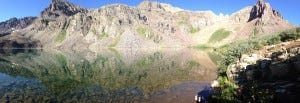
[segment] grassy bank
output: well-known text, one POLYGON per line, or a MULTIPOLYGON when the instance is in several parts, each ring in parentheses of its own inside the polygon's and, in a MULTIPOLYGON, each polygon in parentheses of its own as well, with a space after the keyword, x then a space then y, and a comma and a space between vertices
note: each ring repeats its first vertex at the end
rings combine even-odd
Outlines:
MULTIPOLYGON (((287 30, 280 33, 265 36, 255 37, 254 37, 250 39, 238 41, 225 45, 214 50, 218 53, 218 54, 222 56, 222 58, 218 64, 217 66, 218 70, 218 81, 220 82, 221 86, 220 92, 214 93, 211 97, 210 101, 213 102, 238 102, 245 101, 238 97, 237 94, 238 85, 235 84, 231 82, 227 79, 226 72, 228 66, 239 59, 240 58, 242 54, 246 54, 254 52, 254 51, 262 49, 263 47, 267 45, 271 45, 283 42, 294 40, 296 40, 300 38, 300 27, 295 28, 287 30)), ((257 92, 251 92, 251 95, 258 96, 259 96, 257 92)), ((263 96, 261 96, 262 98, 261 99, 265 98, 264 97, 268 98, 267 95, 263 96)), ((265 100, 256 100, 259 101, 267 101, 265 100)), ((256 90, 255 88, 252 90, 256 90)))
POLYGON ((195 49, 204 50, 212 49, 215 48, 207 44, 200 44, 192 47, 190 47, 195 49))
POLYGON ((231 34, 231 31, 228 31, 223 28, 221 29, 220 29, 214 32, 210 38, 208 42, 209 43, 215 43, 221 41, 227 37, 231 34))

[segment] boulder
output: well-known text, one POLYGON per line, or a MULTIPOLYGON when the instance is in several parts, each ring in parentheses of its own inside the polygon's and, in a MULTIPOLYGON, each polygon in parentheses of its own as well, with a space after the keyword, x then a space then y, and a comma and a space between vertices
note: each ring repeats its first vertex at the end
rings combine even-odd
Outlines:
POLYGON ((289 69, 293 66, 291 64, 287 64, 281 63, 283 64, 277 64, 271 65, 269 66, 272 76, 272 77, 279 78, 284 78, 288 76, 289 74, 289 69))
POLYGON ((236 67, 238 67, 236 65, 238 64, 232 64, 230 65, 229 65, 227 69, 226 74, 229 80, 233 82, 234 80, 235 82, 235 78, 238 76, 237 73, 238 72, 236 67))
POLYGON ((236 83, 241 81, 240 78, 241 78, 240 74, 244 72, 249 64, 247 63, 243 63, 237 62, 237 63, 229 65, 226 72, 227 76, 229 80, 236 83))
POLYGON ((259 68, 262 69, 268 68, 268 67, 271 63, 271 58, 264 58, 260 60, 259 61, 259 68))
POLYGON ((270 74, 270 71, 269 66, 271 63, 272 62, 270 58, 265 58, 261 60, 260 59, 258 66, 259 64, 258 68, 259 66, 259 70, 261 74, 261 79, 265 80, 269 78, 270 74))
POLYGON ((300 73, 300 61, 292 63, 294 64, 293 67, 296 71, 298 73, 300 73))
POLYGON ((254 75, 255 71, 253 69, 251 70, 247 70, 245 74, 246 79, 247 81, 251 81, 255 79, 254 77, 255 73, 254 75))
POLYGON ((213 82, 212 80, 211 87, 214 88, 219 88, 220 87, 220 83, 216 80, 214 80, 213 82))
POLYGON ((242 60, 240 61, 245 63, 252 64, 256 64, 257 61, 261 58, 262 58, 262 57, 256 54, 253 54, 249 55, 243 54, 240 60, 242 60))

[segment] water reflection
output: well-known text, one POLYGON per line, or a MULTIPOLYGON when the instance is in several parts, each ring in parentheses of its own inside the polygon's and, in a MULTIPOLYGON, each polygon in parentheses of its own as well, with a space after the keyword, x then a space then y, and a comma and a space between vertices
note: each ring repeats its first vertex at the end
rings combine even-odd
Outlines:
MULTIPOLYGON (((215 66, 206 53, 199 51, 187 49, 163 49, 159 50, 145 49, 122 49, 118 50, 112 49, 105 49, 95 53, 96 52, 48 51, 33 50, 13 51, 2 51, 0 54, 0 101, 21 102, 107 102, 150 102, 155 100, 155 98, 160 98, 157 94, 178 85, 189 82, 195 81, 208 82, 216 77, 215 66)), ((180 86, 184 88, 189 86, 180 86)), ((198 88, 202 87, 194 87, 198 88)))

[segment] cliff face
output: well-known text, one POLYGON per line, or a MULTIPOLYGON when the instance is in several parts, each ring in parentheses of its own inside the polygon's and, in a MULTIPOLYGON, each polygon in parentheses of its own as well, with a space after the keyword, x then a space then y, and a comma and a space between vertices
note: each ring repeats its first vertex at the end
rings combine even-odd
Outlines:
POLYGON ((32 41, 39 41, 44 48, 55 48, 81 50, 84 49, 97 50, 105 47, 126 48, 142 48, 173 47, 183 47, 195 45, 201 43, 206 43, 213 33, 218 30, 223 28, 231 32, 230 36, 220 41, 219 44, 227 43, 239 39, 247 38, 254 34, 254 30, 257 35, 265 33, 269 33, 278 31, 293 27, 281 17, 279 13, 272 9, 269 4, 261 0, 253 7, 247 7, 231 15, 216 14, 210 11, 187 11, 162 3, 145 1, 136 7, 132 7, 125 5, 117 4, 105 6, 97 9, 85 9, 75 5, 65 0, 52 0, 51 4, 41 14, 41 16, 34 20, 32 24, 18 32, 8 36, 5 38, 10 38, 14 35, 21 34, 22 37, 27 38, 32 41))
POLYGON ((248 21, 243 28, 240 33, 237 34, 240 34, 236 36, 236 39, 243 38, 251 36, 259 35, 268 34, 281 31, 287 28, 290 28, 294 26, 290 24, 285 20, 284 19, 279 12, 273 9, 269 3, 267 3, 263 0, 258 0, 258 1, 251 9, 248 21))
POLYGON ((41 18, 46 19, 55 20, 57 17, 62 16, 71 16, 77 13, 82 12, 86 12, 87 10, 78 6, 75 5, 71 3, 66 1, 67 0, 52 0, 52 1, 48 8, 46 8, 43 12, 42 10, 41 17, 41 18))
POLYGON ((283 18, 278 11, 274 10, 270 5, 270 4, 265 2, 262 0, 258 0, 257 4, 253 6, 251 10, 250 15, 249 21, 251 21, 255 19, 264 19, 266 21, 273 19, 283 19, 283 18))

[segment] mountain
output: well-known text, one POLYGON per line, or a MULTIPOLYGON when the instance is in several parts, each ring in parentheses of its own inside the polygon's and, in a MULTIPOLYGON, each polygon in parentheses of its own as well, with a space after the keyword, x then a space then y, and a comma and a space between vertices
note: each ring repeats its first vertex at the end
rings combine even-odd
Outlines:
MULTIPOLYGON (((112 47, 113 48, 148 48, 171 47, 184 47, 209 43, 216 46, 225 44, 236 40, 249 38, 249 37, 262 35, 280 31, 293 27, 293 25, 289 24, 281 15, 270 6, 270 4, 260 0, 253 6, 246 7, 230 15, 216 14, 211 11, 189 11, 178 8, 171 5, 157 2, 148 1, 144 1, 136 7, 133 7, 121 4, 108 5, 97 9, 86 9, 75 5, 65 0, 52 0, 51 4, 42 12, 40 16, 33 21, 30 25, 23 29, 0 38, 0 40, 5 40, 18 41, 14 39, 14 37, 24 38, 31 43, 38 43, 38 45, 31 46, 34 48, 39 47, 51 49, 54 48, 61 49, 86 50, 92 50, 96 51, 102 48, 112 47)), ((5 47, 9 48, 14 46, 4 46, 11 43, 1 43, 0 47, 5 47)))
POLYGON ((11 33, 12 32, 16 30, 22 29, 26 27, 32 23, 37 17, 27 17, 19 19, 15 18, 12 18, 8 20, 5 22, 1 22, 0 25, 0 37, 3 36, 4 36, 11 33))
POLYGON ((242 36, 237 36, 237 38, 243 38, 244 35, 251 34, 251 33, 255 35, 268 34, 281 31, 287 28, 289 28, 293 26, 290 24, 285 20, 283 18, 280 13, 272 8, 269 3, 267 3, 263 0, 258 0, 258 1, 252 8, 250 12, 249 18, 247 24, 244 26, 239 34, 242 36))
POLYGON ((71 3, 66 1, 67 0, 52 0, 52 1, 49 7, 44 10, 41 14, 41 18, 45 19, 54 20, 58 17, 61 16, 72 16, 77 13, 82 12, 82 13, 87 12, 87 10, 78 6, 75 5, 71 3))
POLYGON ((25 28, 32 24, 37 18, 38 17, 27 17, 19 19, 15 18, 12 18, 4 22, 1 22, 0 25, 0 48, 32 48, 41 47, 41 46, 38 40, 34 41, 33 42, 30 38, 26 37, 25 36, 20 34, 19 31, 21 31, 25 28))

